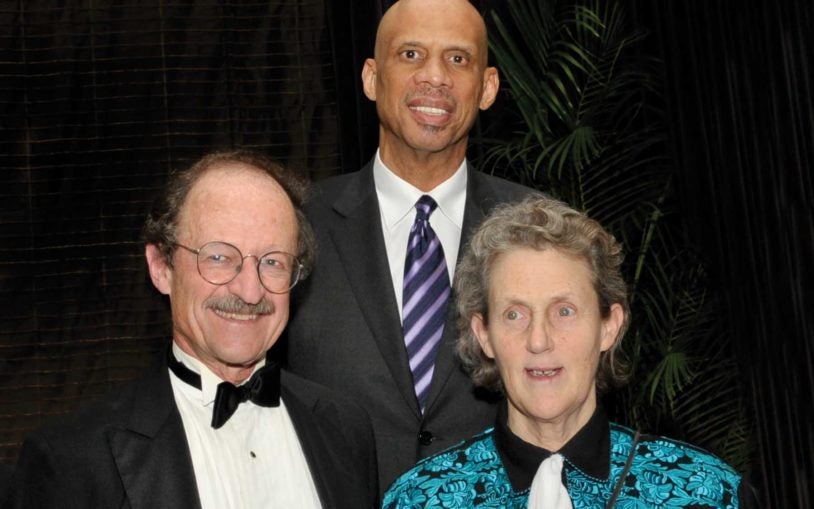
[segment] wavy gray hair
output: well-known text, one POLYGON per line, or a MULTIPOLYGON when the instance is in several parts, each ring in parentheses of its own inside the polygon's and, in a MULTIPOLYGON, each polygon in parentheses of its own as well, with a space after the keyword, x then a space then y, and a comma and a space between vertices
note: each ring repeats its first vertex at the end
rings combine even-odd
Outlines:
POLYGON ((627 288, 620 271, 623 258, 621 244, 596 221, 560 201, 539 194, 535 194, 518 203, 498 206, 474 233, 456 270, 455 285, 458 313, 458 355, 470 373, 475 384, 493 391, 503 391, 503 385, 495 362, 484 354, 470 324, 474 314, 480 314, 488 324, 488 299, 491 269, 497 256, 520 248, 530 248, 538 250, 553 248, 586 261, 592 272, 594 288, 597 292, 601 316, 608 318, 612 304, 619 303, 624 311, 624 320, 612 348, 601 354, 596 380, 598 391, 603 392, 613 385, 620 385, 627 380, 628 368, 618 349, 629 322, 627 288))

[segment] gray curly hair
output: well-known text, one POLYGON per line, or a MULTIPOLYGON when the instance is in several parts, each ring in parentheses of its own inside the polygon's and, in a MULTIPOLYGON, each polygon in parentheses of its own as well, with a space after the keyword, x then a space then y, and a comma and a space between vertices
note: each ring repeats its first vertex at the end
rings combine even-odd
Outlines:
POLYGON ((503 392, 503 385, 495 362, 484 354, 470 324, 473 316, 479 314, 483 317, 484 323, 488 323, 488 299, 491 269, 497 256, 520 248, 542 250, 552 248, 585 260, 592 271, 594 287, 598 295, 601 317, 608 318, 612 304, 620 304, 624 312, 624 320, 612 347, 601 355, 596 378, 597 389, 601 392, 626 381, 629 369, 618 349, 629 322, 627 288, 620 271, 623 256, 621 244, 596 221, 560 201, 539 194, 535 194, 518 203, 498 206, 474 233, 456 270, 455 281, 458 315, 457 327, 459 335, 457 351, 464 365, 470 372, 475 384, 497 392, 503 392))

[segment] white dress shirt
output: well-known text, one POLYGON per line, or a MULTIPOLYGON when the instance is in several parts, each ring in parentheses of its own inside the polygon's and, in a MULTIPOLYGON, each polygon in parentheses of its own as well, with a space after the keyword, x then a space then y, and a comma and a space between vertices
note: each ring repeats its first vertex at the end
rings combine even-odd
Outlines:
MULTIPOLYGON (((188 355, 173 342, 173 353, 179 361, 191 370, 201 375, 201 390, 191 386, 178 378, 170 371, 171 382, 175 400, 181 416, 190 451, 202 509, 241 509, 278 507, 295 508, 320 508, 321 504, 301 446, 283 401, 278 408, 265 408, 248 401, 239 405, 236 411, 220 429, 211 428, 212 409, 218 384, 223 381, 196 359, 188 355)), ((263 366, 264 360, 254 369, 263 366)))
POLYGON ((416 217, 415 204, 422 195, 430 195, 438 205, 437 209, 431 214, 429 222, 439 239, 443 248, 451 283, 453 279, 457 260, 465 207, 467 182, 466 159, 452 176, 429 192, 423 192, 396 175, 381 161, 378 150, 374 160, 373 175, 381 216, 381 222, 394 290, 400 316, 402 315, 402 299, 404 270, 409 234, 416 217))

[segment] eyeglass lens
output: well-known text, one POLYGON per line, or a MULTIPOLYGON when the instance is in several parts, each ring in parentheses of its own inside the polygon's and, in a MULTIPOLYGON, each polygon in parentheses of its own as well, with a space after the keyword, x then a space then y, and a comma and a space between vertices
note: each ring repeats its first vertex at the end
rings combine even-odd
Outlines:
MULTIPOLYGON (((201 247, 197 256, 198 268, 202 277, 211 283, 220 285, 228 283, 234 279, 241 270, 244 259, 243 255, 235 246, 221 242, 210 242, 201 247)), ((262 284, 269 291, 275 293, 283 293, 289 290, 297 282, 299 271, 299 264, 293 255, 282 252, 271 252, 260 257, 257 263, 257 271, 262 284)))

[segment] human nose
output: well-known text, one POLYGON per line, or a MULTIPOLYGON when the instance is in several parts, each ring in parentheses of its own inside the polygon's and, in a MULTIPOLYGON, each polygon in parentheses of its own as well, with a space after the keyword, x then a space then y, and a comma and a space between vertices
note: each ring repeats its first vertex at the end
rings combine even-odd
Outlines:
POLYGON ((546 326, 545 322, 539 321, 532 324, 527 341, 527 350, 531 353, 541 353, 553 349, 554 345, 553 336, 546 326))
POLYGON ((257 304, 262 300, 265 294, 266 290, 259 277, 258 266, 259 261, 255 255, 248 255, 244 257, 236 275, 228 284, 230 292, 239 297, 245 302, 252 304, 257 304))
POLYGON ((429 57, 415 74, 415 78, 418 83, 428 83, 434 87, 451 86, 451 80, 446 63, 442 57, 429 57))

